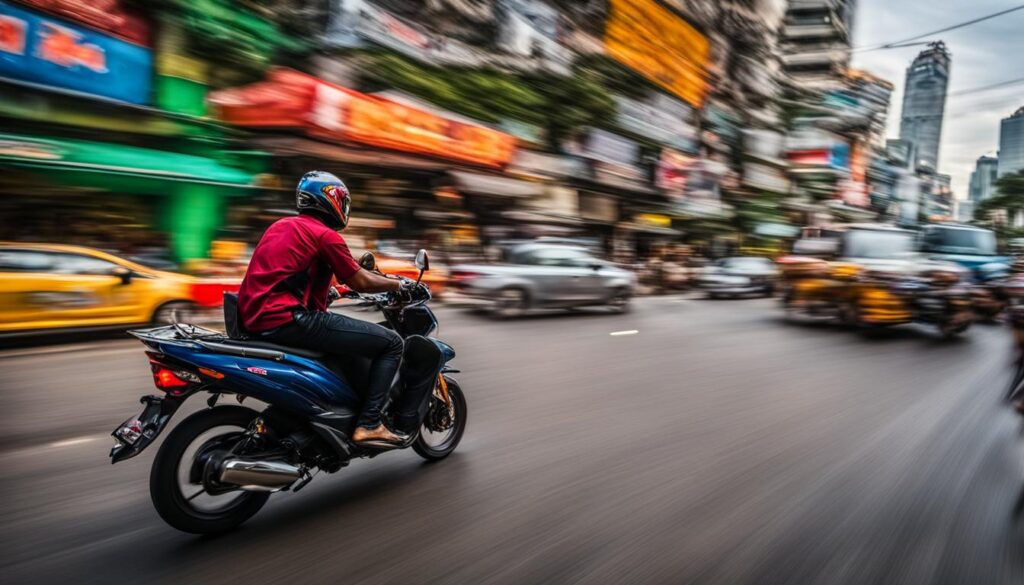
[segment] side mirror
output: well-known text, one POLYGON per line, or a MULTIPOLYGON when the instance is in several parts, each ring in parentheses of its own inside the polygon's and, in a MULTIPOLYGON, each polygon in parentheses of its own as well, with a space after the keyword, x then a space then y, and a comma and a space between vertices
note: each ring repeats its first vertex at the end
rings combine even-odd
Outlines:
POLYGON ((359 261, 359 265, 364 269, 370 271, 376 270, 376 263, 374 255, 370 252, 365 252, 361 257, 359 261))
POLYGON ((126 285, 130 283, 133 277, 132 271, 125 267, 118 266, 110 270, 110 275, 120 278, 122 285, 126 285))
POLYGON ((429 270, 429 260, 428 255, 425 249, 420 249, 417 253, 414 262, 415 267, 421 271, 429 270))

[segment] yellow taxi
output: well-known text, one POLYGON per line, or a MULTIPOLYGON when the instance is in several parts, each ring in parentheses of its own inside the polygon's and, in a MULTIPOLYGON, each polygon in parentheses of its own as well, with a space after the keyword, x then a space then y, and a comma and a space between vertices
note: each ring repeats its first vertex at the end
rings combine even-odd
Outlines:
POLYGON ((50 331, 68 328, 94 328, 171 322, 191 307, 194 279, 186 275, 156 270, 96 249, 65 245, 0 242, 0 335, 50 331))

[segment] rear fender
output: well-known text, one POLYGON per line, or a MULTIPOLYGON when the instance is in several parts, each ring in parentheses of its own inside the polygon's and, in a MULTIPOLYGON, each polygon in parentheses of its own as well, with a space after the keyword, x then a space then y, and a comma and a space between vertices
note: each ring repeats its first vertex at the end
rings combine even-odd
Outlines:
POLYGON ((140 453, 151 444, 163 431, 174 414, 187 397, 166 395, 162 397, 148 395, 140 398, 140 402, 146 405, 138 417, 129 418, 116 428, 112 435, 115 440, 115 445, 110 452, 110 456, 112 464, 134 457, 140 453), (128 440, 132 432, 139 432, 138 438, 133 441, 128 440))

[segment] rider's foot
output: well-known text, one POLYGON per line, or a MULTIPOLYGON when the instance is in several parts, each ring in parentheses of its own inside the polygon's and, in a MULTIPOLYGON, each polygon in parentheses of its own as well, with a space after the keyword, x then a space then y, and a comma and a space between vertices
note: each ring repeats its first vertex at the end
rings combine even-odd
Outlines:
POLYGON ((407 440, 407 437, 391 432, 385 425, 381 424, 374 428, 357 427, 352 438, 353 442, 364 445, 377 446, 394 446, 399 445, 407 440))

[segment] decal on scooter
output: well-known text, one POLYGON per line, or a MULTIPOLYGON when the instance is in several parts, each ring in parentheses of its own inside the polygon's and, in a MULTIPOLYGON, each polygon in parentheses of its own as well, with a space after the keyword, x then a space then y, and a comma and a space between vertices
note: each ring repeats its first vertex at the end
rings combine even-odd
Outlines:
POLYGON ((268 374, 267 369, 260 367, 249 367, 245 370, 252 373, 263 376, 267 376, 268 374))

